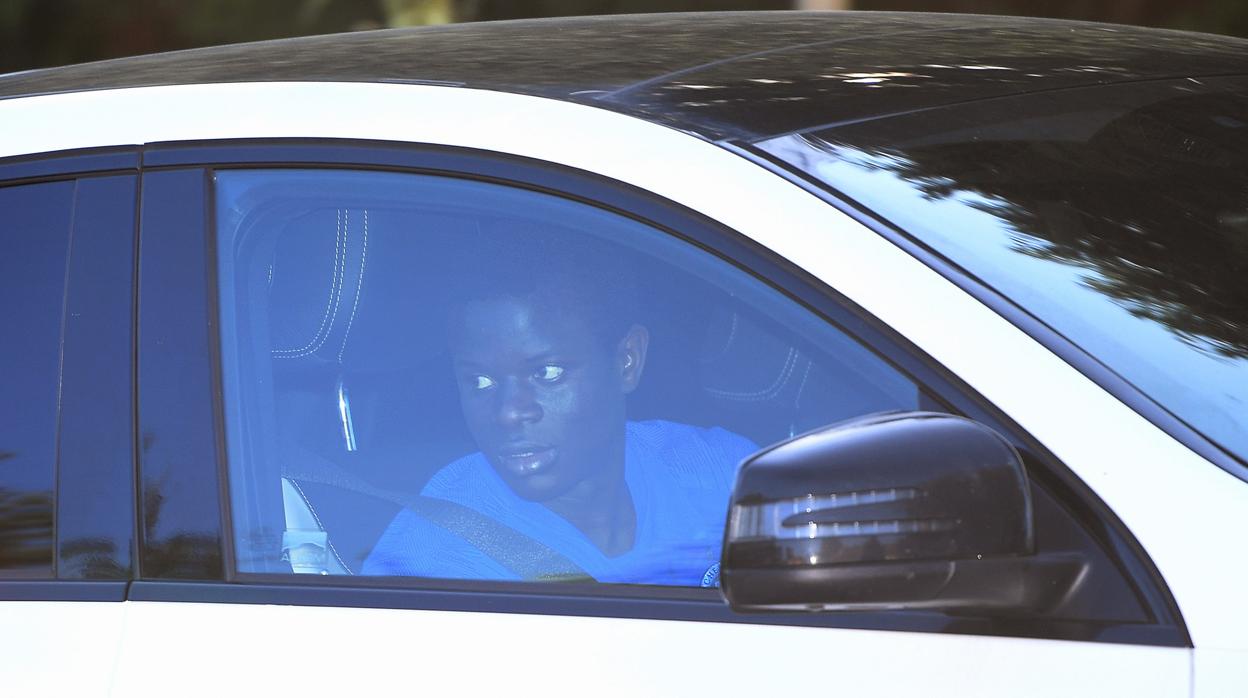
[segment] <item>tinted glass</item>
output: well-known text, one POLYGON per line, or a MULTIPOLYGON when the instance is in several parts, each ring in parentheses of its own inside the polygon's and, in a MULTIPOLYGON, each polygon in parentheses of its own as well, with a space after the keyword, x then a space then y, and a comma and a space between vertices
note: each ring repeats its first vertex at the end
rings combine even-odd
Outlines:
POLYGON ((4 387, 0 408, 0 577, 47 577, 53 574, 53 549, 54 479, 59 405, 62 317, 74 189, 74 182, 54 183, 0 188, 0 209, 6 213, 0 225, 0 245, 4 250, 3 272, 0 276, 0 320, 6 328, 0 347, 0 382, 4 387))
POLYGON ((677 586, 715 586, 728 495, 738 463, 758 448, 823 425, 870 412, 931 407, 914 383, 851 337, 741 270, 664 232, 594 207, 549 195, 492 184, 419 175, 340 171, 218 171, 216 186, 226 425, 238 566, 245 573, 281 565, 296 572, 506 580, 580 580, 677 586))
POLYGON ((784 137, 760 144, 766 151, 876 211, 985 282, 1070 339, 1178 417, 1242 461, 1248 461, 1248 183, 1248 81, 1236 78, 1127 85, 1011 98, 784 137))
POLYGON ((58 485, 56 525, 58 579, 122 579, 132 576, 135 522, 134 471, 133 329, 135 237, 137 179, 134 175, 93 176, 78 181, 75 199, 73 250, 68 272, 69 290, 65 313, 59 450, 57 462, 58 485))
POLYGON ((211 275, 204 238, 206 231, 207 174, 199 169, 171 169, 144 173, 142 181, 141 233, 138 258, 137 414, 138 438, 139 572, 143 578, 220 580, 224 568, 217 436, 214 422, 215 390, 210 359, 212 318, 208 282, 211 275))

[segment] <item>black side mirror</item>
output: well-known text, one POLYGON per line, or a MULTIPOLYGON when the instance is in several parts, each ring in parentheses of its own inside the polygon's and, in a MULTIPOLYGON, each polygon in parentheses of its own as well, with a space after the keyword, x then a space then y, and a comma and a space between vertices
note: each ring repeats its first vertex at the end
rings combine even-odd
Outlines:
POLYGON ((1026 613, 1041 612, 1058 602, 1078 580, 1085 564, 1075 556, 1035 556, 1029 483, 1019 455, 1006 440, 988 428, 963 418, 933 413, 892 413, 870 416, 800 436, 755 455, 741 467, 730 507, 723 550, 721 586, 732 608, 739 610, 853 610, 898 608, 1004 610, 1026 613))

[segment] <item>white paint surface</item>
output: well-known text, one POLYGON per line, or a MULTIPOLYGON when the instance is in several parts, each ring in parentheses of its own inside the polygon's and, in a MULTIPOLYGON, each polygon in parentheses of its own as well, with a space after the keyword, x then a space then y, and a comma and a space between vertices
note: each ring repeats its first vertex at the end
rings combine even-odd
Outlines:
POLYGON ((165 603, 133 603, 123 663, 114 696, 224 696, 280 692, 290 696, 474 695, 489 696, 792 696, 796 695, 974 697, 1183 696, 1188 688, 1186 650, 1002 638, 755 625, 450 612, 165 603), (163 636, 139 636, 140 630, 160 628, 163 636), (192 662, 200 662, 192 677, 184 670, 192 662))
MULTIPOLYGON (((0 157, 92 146, 202 139, 288 137, 356 138, 463 146, 531 157, 600 173, 701 211, 795 261, 907 337, 1023 425, 1097 491, 1144 545, 1174 593, 1198 649, 1248 648, 1248 608, 1242 588, 1248 572, 1242 533, 1248 486, 1196 456, 939 275, 819 200, 724 150, 673 130, 593 108, 529 97, 433 86, 281 83, 144 88, 0 101, 0 157)), ((154 652, 170 678, 194 656, 213 652, 249 675, 322 677, 320 685, 363 690, 373 676, 396 692, 426 692, 426 682, 514 691, 518 675, 535 688, 543 676, 569 691, 606 677, 622 690, 645 696, 659 688, 681 695, 795 688, 859 695, 918 693, 942 696, 939 686, 960 687, 948 695, 1182 695, 1187 692, 1189 652, 1156 648, 897 633, 521 616, 133 603, 120 696, 144 688, 138 661, 154 652)), ((164 690, 211 693, 229 680, 224 672, 163 685, 164 690)), ((1227 676, 1226 661, 1212 659, 1195 665, 1217 667, 1210 675, 1227 676)))
POLYGON ((124 624, 123 616, 130 605, 116 602, 38 602, 4 601, 0 603, 0 695, 17 698, 80 696, 102 696, 111 681, 120 651, 124 624))

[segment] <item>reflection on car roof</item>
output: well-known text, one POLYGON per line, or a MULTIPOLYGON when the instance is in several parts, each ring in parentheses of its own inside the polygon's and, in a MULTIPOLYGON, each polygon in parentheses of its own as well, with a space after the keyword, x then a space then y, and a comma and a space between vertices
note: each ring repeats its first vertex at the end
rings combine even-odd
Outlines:
POLYGON ((631 15, 461 24, 288 39, 167 53, 0 76, 0 98, 72 91, 160 85, 252 81, 329 81, 445 84, 511 92, 586 103, 662 123, 712 139, 752 141, 819 126, 1010 94, 1149 79, 1242 73, 1248 68, 1248 39, 1058 20, 943 14, 826 12, 764 12, 631 15))

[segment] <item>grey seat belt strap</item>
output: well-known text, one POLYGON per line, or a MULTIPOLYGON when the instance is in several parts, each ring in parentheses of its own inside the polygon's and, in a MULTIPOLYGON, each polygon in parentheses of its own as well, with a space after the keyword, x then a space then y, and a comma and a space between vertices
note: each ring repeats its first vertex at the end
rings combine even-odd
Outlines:
POLYGON ((315 454, 304 452, 299 457, 300 467, 285 467, 283 473, 285 477, 337 487, 407 507, 436 525, 462 538, 503 567, 525 581, 594 581, 592 576, 567 557, 533 538, 466 506, 445 500, 423 496, 412 496, 376 487, 315 454))
POLYGON ((420 496, 407 501, 406 506, 422 517, 467 541, 483 553, 522 579, 528 581, 594 581, 589 574, 565 556, 540 542, 470 508, 453 502, 431 497, 420 496))

